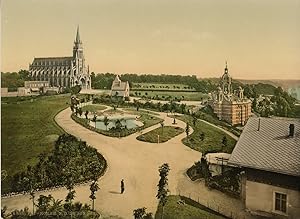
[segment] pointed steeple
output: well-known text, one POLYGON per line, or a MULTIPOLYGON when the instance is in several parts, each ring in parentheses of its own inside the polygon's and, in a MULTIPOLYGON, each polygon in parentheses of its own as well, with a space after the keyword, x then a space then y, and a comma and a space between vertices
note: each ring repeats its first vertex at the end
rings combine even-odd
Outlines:
POLYGON ((79 26, 78 24, 77 29, 76 39, 75 42, 77 43, 81 43, 79 31, 79 26))
POLYGON ((226 67, 225 65, 225 74, 229 73, 228 72, 227 61, 225 63, 226 67))

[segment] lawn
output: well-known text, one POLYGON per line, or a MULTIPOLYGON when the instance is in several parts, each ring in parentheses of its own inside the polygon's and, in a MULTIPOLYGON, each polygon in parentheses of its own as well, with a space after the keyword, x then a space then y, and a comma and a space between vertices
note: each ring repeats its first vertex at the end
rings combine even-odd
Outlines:
POLYGON ((102 105, 96 104, 92 104, 94 105, 87 105, 82 107, 82 111, 85 112, 86 110, 90 112, 97 112, 105 109, 108 108, 102 105))
POLYGON ((195 91, 195 89, 189 86, 190 85, 180 84, 171 84, 153 83, 133 83, 132 90, 166 90, 185 91, 195 91))
POLYGON ((2 189, 5 189, 8 185, 9 177, 16 173, 26 169, 28 165, 34 165, 37 161, 38 155, 42 153, 49 153, 53 148, 54 144, 53 144, 57 137, 64 132, 54 121, 54 116, 61 110, 69 106, 66 104, 69 100, 69 95, 61 95, 57 96, 50 96, 34 98, 23 98, 23 102, 21 98, 14 98, 14 97, 2 99, 1 109, 2 107, 1 120, 2 124, 1 131, 1 145, 2 143, 1 152, 1 159, 2 170, 6 171, 8 175, 7 180, 2 181, 2 189))
POLYGON ((183 129, 179 127, 169 126, 164 126, 163 128, 161 127, 155 129, 139 136, 135 139, 142 141, 153 143, 158 143, 158 134, 159 136, 159 143, 161 143, 165 142, 178 135, 184 132, 184 130, 183 129))
POLYGON ((187 123, 187 122, 191 125, 194 130, 194 131, 187 139, 187 137, 182 140, 184 144, 193 149, 202 152, 202 153, 207 152, 220 152, 231 153, 236 143, 236 141, 230 136, 218 129, 200 120, 197 120, 195 127, 194 125, 192 116, 185 115, 183 116, 178 116, 177 118, 187 123), (222 141, 224 136, 226 136, 227 141, 227 145, 225 147, 222 143, 222 141), (204 133, 203 140, 201 138, 201 134, 204 133))
MULTIPOLYGON (((146 114, 159 116, 159 113, 153 112, 154 111, 149 111, 145 109, 139 109, 137 112, 136 108, 123 108, 123 110, 131 113, 139 112, 146 113, 146 114)), ((151 110, 153 110, 152 108, 151 110)))
MULTIPOLYGON (((173 219, 175 218, 182 219, 224 219, 226 218, 200 204, 192 200, 185 197, 183 197, 171 195, 172 196, 168 196, 167 201, 164 208, 163 214, 163 218, 166 219, 173 219)), ((162 206, 160 204, 155 215, 155 219, 161 219, 162 210, 162 206)))
POLYGON ((149 99, 164 100, 168 101, 177 98, 175 99, 195 101, 200 101, 208 98, 208 94, 205 94, 200 92, 196 92, 190 91, 192 92, 184 91, 161 91, 151 90, 147 91, 137 90, 133 90, 135 91, 130 91, 130 96, 140 97, 142 98, 149 99))

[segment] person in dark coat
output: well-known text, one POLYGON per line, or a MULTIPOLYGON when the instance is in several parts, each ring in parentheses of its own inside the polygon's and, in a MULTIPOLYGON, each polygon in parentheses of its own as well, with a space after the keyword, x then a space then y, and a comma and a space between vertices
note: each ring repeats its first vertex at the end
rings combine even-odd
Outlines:
POLYGON ((123 194, 125 189, 124 180, 123 178, 121 181, 121 194, 123 194))

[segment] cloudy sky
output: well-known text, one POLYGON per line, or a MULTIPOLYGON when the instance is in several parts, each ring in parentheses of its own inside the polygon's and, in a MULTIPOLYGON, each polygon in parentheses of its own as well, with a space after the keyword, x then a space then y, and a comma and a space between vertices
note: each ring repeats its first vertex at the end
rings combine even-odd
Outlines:
POLYGON ((34 57, 67 56, 72 55, 72 48, 77 26, 80 25, 80 32, 84 47, 86 61, 90 66, 90 70, 96 72, 172 74, 195 74, 199 77, 219 77, 222 72, 227 59, 231 75, 236 78, 253 79, 300 79, 300 0, 149 0, 1 0, 1 71, 17 71, 22 68, 26 69, 34 57))

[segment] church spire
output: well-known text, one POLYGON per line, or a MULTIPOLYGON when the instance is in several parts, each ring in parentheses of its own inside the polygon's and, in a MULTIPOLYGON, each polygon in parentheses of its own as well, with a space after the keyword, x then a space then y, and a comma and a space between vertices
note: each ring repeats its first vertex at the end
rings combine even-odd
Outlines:
POLYGON ((78 43, 81 43, 79 31, 79 24, 77 27, 76 41, 74 42, 78 43))

